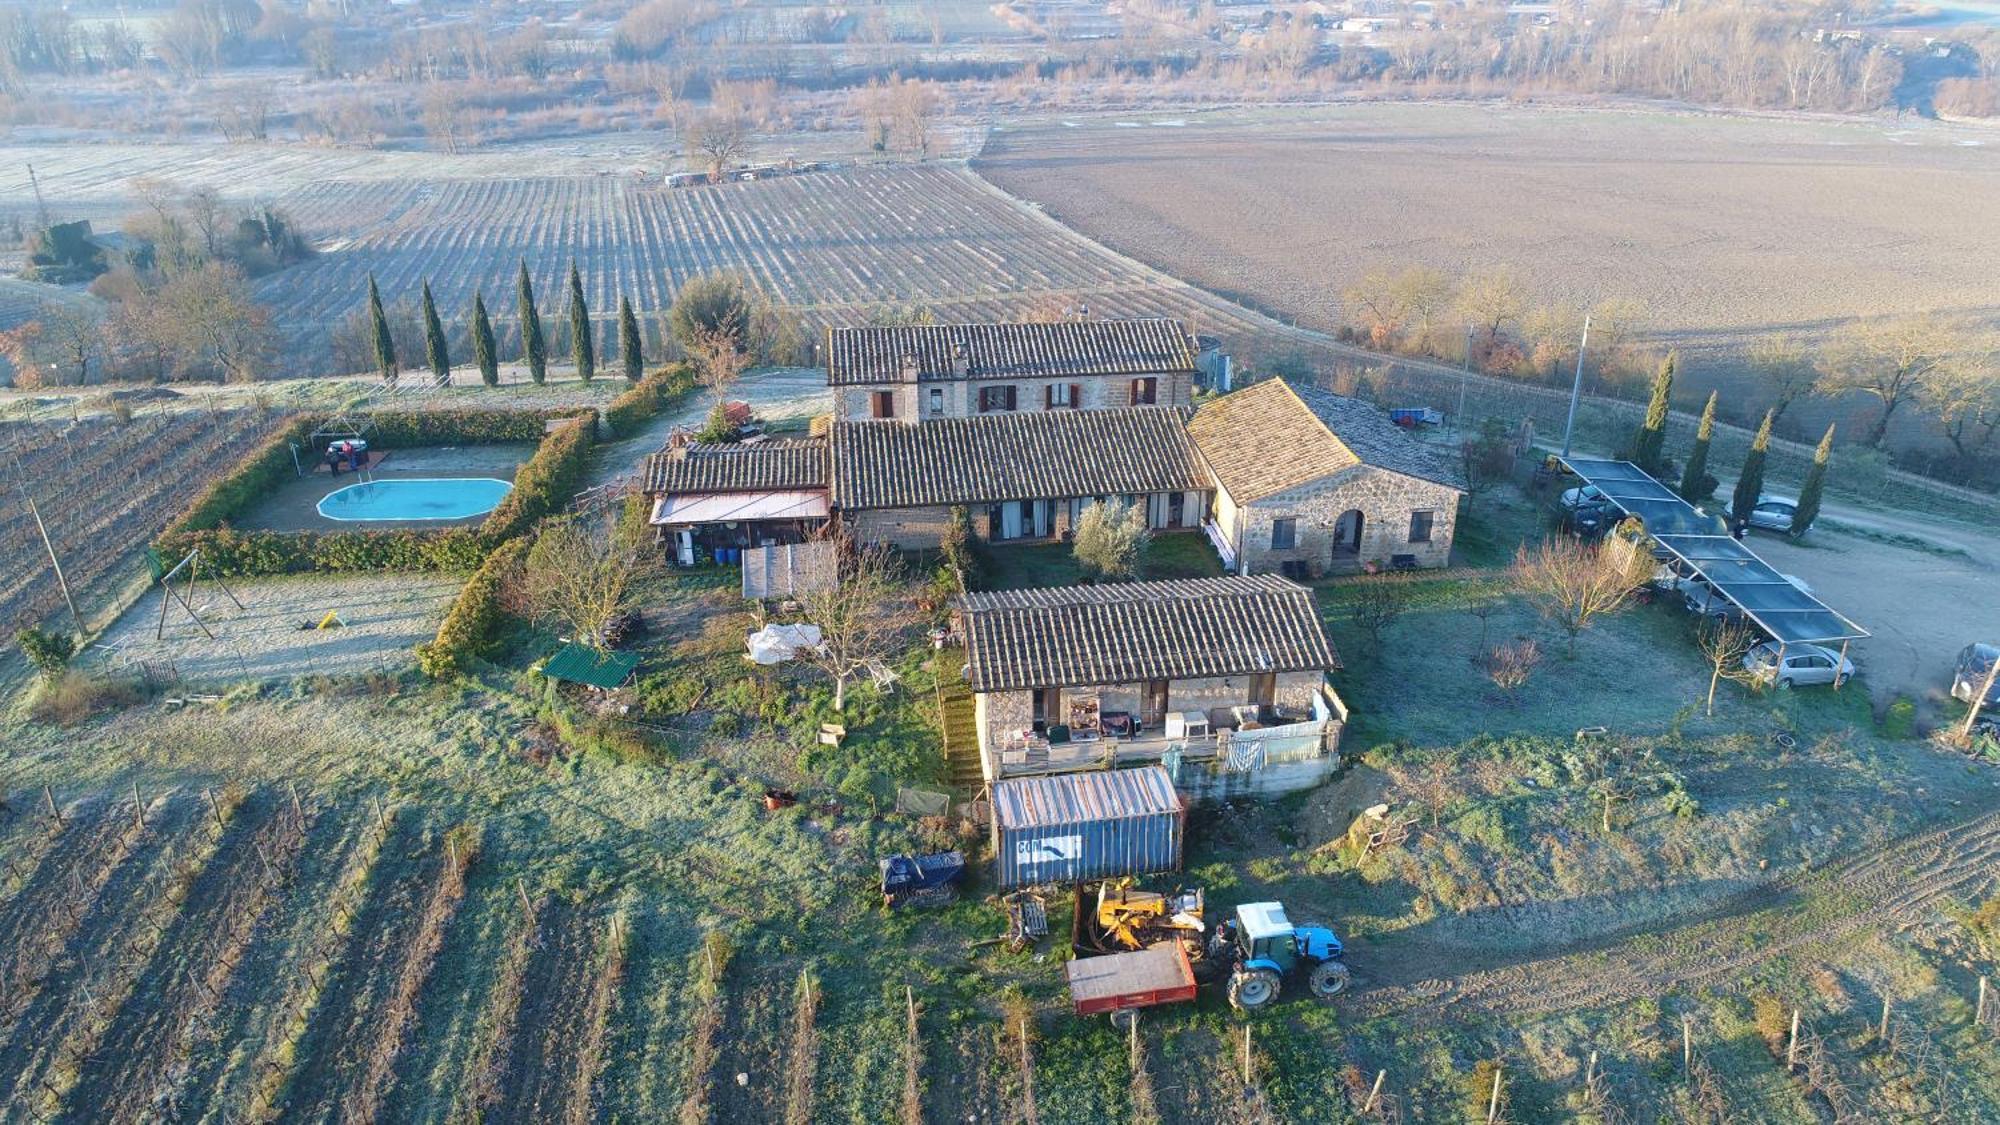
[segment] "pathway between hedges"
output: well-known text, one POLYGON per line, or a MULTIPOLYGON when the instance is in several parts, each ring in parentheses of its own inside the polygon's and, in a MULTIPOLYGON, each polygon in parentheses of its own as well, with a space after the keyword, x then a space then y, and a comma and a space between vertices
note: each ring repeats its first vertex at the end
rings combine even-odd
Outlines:
MULTIPOLYGON (((831 397, 825 385, 825 372, 817 368, 774 367, 755 370, 740 378, 728 397, 749 402, 759 415, 767 419, 807 418, 831 409, 831 397)), ((587 479, 587 487, 596 487, 639 472, 645 457, 661 448, 676 425, 698 426, 710 411, 713 401, 702 392, 655 417, 635 435, 598 446, 587 479)))

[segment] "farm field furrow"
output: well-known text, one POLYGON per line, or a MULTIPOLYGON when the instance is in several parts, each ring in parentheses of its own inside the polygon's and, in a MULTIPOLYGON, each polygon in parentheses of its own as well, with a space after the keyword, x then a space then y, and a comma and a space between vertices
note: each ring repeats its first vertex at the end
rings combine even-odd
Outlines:
POLYGON ((585 1037, 590 1033, 592 985, 602 953, 604 922, 560 902, 548 902, 539 910, 531 953, 521 985, 513 1035, 504 1062, 496 1058, 498 1077, 493 1114, 495 1120, 587 1120, 588 1078, 579 1072, 585 1037))
MULTIPOLYGON (((28 1113, 43 1107, 44 1095, 68 1076, 77 1061, 64 1050, 71 1036, 90 1027, 96 1002, 110 986, 137 942, 146 941, 147 908, 137 903, 156 901, 171 881, 182 852, 194 844, 202 822, 202 801, 192 794, 179 794, 153 802, 130 850, 112 866, 88 900, 75 927, 35 988, 25 991, 20 1009, 7 1021, 5 1042, 0 1047, 0 1094, 10 1113, 28 1113)), ((115 818, 103 830, 123 833, 115 818)), ((129 817, 132 806, 128 803, 122 811, 129 817)))
POLYGON ((316 184, 300 189, 296 212, 330 245, 318 258, 261 280, 257 292, 297 348, 321 349, 330 331, 360 310, 371 270, 388 302, 414 301, 421 282, 429 279, 442 317, 461 329, 474 293, 484 293, 508 350, 518 329, 513 284, 520 261, 527 261, 542 315, 559 334, 565 317, 564 282, 570 260, 579 262, 587 302, 606 346, 621 293, 651 322, 689 277, 706 272, 736 272, 817 327, 865 315, 885 305, 927 305, 948 317, 975 318, 1020 313, 1045 300, 1085 300, 1097 314, 1187 313, 1202 307, 1209 322, 1250 323, 1239 310, 1093 245, 1008 199, 957 167, 858 167, 771 180, 670 190, 604 177, 541 177, 515 181, 406 179, 316 184))
POLYGON ((304 831, 291 806, 273 792, 254 793, 232 820, 219 851, 190 889, 187 906, 167 932, 102 1039, 86 1058, 78 1082, 64 1102, 70 1120, 136 1120, 168 1103, 175 1071, 185 1071, 187 1060, 236 969, 267 905, 274 899, 304 840, 304 831))
POLYGON ((403 870, 378 874, 369 897, 356 914, 354 928, 341 957, 326 978, 306 1033, 297 1046, 298 1069, 289 1076, 279 1103, 288 1119, 315 1121, 348 1120, 353 1109, 371 1104, 382 1076, 372 1065, 388 1036, 401 1037, 401 1023, 383 1019, 405 973, 420 957, 426 911, 447 878, 447 859, 441 839, 425 831, 416 840, 397 835, 386 845, 392 856, 399 851, 403 870))
POLYGON ((181 1120, 211 1122, 236 1120, 252 1103, 271 1069, 267 1064, 290 1031, 300 999, 298 994, 317 944, 328 940, 328 921, 343 903, 338 888, 367 874, 381 854, 374 816, 347 815, 335 807, 313 815, 289 879, 256 924, 236 970, 226 984, 201 1048, 175 1084, 174 1101, 181 1109, 181 1120))

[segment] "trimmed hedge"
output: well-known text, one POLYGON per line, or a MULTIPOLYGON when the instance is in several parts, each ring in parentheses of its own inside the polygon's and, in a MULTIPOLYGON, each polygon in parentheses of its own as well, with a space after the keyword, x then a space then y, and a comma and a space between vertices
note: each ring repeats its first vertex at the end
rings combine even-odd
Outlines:
POLYGON ((226 577, 263 576, 311 572, 394 571, 464 571, 478 566, 493 546, 515 536, 547 512, 558 509, 576 489, 594 435, 595 413, 572 408, 523 411, 480 409, 376 413, 369 441, 378 448, 541 441, 539 448, 517 474, 514 488, 477 528, 350 530, 292 532, 230 529, 227 523, 295 472, 289 443, 305 443, 321 419, 315 415, 294 419, 208 488, 153 543, 163 557, 176 560, 198 546, 207 561, 226 577), (549 419, 573 420, 547 433, 549 419))
POLYGON ((443 678, 463 669, 469 659, 482 655, 490 648, 492 630, 503 614, 499 596, 509 576, 522 565, 533 540, 524 536, 509 540, 486 558, 461 589, 441 624, 435 640, 417 645, 416 654, 421 671, 430 678, 443 678))
POLYGON ((692 395, 699 387, 692 367, 682 362, 658 369, 647 375, 631 388, 617 396, 605 409, 604 418, 613 434, 621 438, 629 436, 642 424, 692 395))
POLYGON ((562 425, 545 439, 535 455, 517 471, 512 488, 479 528, 486 543, 497 544, 524 532, 542 517, 562 508, 579 489, 595 435, 595 418, 593 414, 562 425))

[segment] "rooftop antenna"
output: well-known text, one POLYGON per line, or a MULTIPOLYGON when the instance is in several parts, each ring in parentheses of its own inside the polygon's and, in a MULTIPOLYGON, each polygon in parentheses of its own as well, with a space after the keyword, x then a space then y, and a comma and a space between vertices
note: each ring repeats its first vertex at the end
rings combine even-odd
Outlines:
POLYGON ((45 229, 51 225, 51 217, 37 177, 31 165, 27 165, 27 171, 37 206, 37 218, 39 227, 45 229))
POLYGON ((1587 314, 1583 326, 1572 391, 1565 428, 1561 458, 1567 461, 1571 453, 1571 440, 1580 394, 1585 350, 1587 346, 1590 323, 1590 318, 1587 314))

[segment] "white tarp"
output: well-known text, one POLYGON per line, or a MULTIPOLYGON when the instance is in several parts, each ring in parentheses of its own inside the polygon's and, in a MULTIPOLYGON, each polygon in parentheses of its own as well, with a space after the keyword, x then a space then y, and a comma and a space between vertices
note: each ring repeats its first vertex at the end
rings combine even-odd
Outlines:
POLYGON ((747 636, 748 658, 761 665, 775 665, 794 659, 801 649, 818 649, 823 641, 819 626, 809 624, 787 625, 772 624, 747 636))

